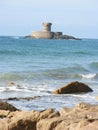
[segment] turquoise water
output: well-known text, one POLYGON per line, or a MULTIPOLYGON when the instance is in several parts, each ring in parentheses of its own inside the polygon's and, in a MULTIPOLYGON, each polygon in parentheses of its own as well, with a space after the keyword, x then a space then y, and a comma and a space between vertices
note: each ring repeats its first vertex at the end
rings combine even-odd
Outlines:
POLYGON ((97 103, 98 101, 95 97, 98 96, 98 39, 94 39, 72 40, 57 40, 35 39, 26 39, 22 37, 0 37, 0 98, 2 99, 6 99, 10 97, 23 97, 40 96, 40 98, 36 98, 35 100, 29 101, 20 100, 18 101, 12 101, 6 100, 9 102, 13 104, 17 107, 21 109, 31 110, 32 109, 39 110, 44 109, 49 107, 59 109, 64 106, 70 107, 74 105, 79 102, 86 101, 84 102, 97 103), (93 93, 83 94, 77 95, 73 94, 65 95, 51 95, 50 92, 72 81, 80 81, 85 83, 91 87, 94 91, 93 93), (9 82, 13 81, 16 84, 12 86, 9 86, 9 82))

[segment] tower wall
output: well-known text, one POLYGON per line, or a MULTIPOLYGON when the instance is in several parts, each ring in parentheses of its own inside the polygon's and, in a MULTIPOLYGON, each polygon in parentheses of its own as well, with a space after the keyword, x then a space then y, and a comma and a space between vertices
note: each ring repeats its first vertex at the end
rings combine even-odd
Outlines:
POLYGON ((51 32, 51 27, 52 23, 42 23, 43 29, 44 30, 41 30, 46 32, 47 31, 51 32))

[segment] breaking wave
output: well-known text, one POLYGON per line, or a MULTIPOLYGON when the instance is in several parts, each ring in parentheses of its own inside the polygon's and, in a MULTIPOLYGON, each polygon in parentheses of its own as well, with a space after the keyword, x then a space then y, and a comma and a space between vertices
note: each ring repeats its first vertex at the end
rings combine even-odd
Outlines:
POLYGON ((81 74, 79 75, 83 78, 90 79, 95 78, 97 74, 81 74))
POLYGON ((66 79, 70 78, 68 79, 73 78, 71 79, 76 78, 81 78, 81 75, 79 74, 84 73, 88 73, 89 72, 86 68, 79 66, 72 66, 74 67, 69 67, 58 69, 48 70, 44 71, 44 73, 43 74, 48 77, 62 79, 66 78, 64 79, 68 78, 66 79))

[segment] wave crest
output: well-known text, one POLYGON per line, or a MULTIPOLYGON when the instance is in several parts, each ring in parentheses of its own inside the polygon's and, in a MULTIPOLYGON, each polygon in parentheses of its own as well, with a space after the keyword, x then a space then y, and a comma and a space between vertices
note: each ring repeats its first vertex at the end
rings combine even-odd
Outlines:
POLYGON ((96 74, 80 74, 80 75, 82 78, 91 79, 96 77, 96 74))

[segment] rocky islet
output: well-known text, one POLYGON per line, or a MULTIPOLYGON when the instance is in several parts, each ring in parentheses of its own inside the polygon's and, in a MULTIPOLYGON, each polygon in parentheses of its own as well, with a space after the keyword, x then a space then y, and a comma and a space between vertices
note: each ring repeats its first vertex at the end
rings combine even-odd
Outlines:
POLYGON ((26 36, 25 37, 25 38, 29 38, 42 39, 63 39, 67 40, 71 39, 78 40, 82 40, 79 38, 77 38, 73 36, 67 35, 63 35, 63 33, 61 31, 57 32, 51 31, 51 27, 52 23, 47 22, 43 22, 45 23, 42 23, 42 29, 43 27, 42 31, 32 31, 30 35, 26 36))

